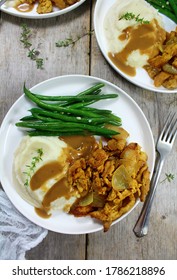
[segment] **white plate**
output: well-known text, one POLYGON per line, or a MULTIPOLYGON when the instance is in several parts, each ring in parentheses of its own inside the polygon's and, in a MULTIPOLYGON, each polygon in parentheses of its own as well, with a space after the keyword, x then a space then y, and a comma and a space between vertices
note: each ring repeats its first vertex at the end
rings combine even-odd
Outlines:
MULTIPOLYGON (((12 165, 14 152, 25 133, 14 125, 19 119, 27 114, 27 110, 35 105, 26 99, 23 94, 13 105, 5 117, 0 130, 0 153, 1 157, 0 164, 0 177, 3 188, 11 201, 21 213, 34 223, 52 231, 68 234, 81 234, 99 231, 103 229, 103 226, 97 221, 89 217, 77 218, 71 215, 57 211, 50 219, 43 219, 36 214, 33 207, 21 198, 15 190, 13 183, 12 172, 12 165)), ((43 82, 33 87, 31 90, 36 93, 50 95, 70 95, 75 94, 89 87, 98 82, 105 82, 104 92, 114 93, 118 93, 119 97, 115 100, 100 101, 96 104, 98 108, 110 108, 114 113, 122 118, 123 127, 130 133, 129 142, 131 141, 138 142, 142 148, 148 155, 148 163, 151 174, 154 166, 155 151, 152 133, 149 125, 143 113, 136 103, 123 91, 114 85, 106 81, 94 77, 79 75, 68 75, 54 78, 43 82)), ((116 221, 114 223, 118 222, 131 212, 130 211, 116 221)), ((131 210, 138 204, 138 200, 136 204, 131 210)))
MULTIPOLYGON (((137 71, 136 76, 132 77, 131 77, 123 72, 115 66, 108 56, 108 53, 106 40, 104 32, 103 23, 106 15, 108 11, 111 7, 117 0, 97 0, 94 13, 94 23, 95 33, 97 40, 99 46, 104 56, 108 62, 114 69, 117 72, 121 75, 126 79, 132 83, 146 89, 157 92, 169 93, 171 92, 172 93, 177 92, 177 89, 173 90, 169 90, 164 88, 165 87, 158 87, 158 88, 153 85, 153 80, 150 78, 145 70, 141 68, 137 69, 137 71)), ((164 24, 166 31, 170 32, 171 30, 175 30, 176 26, 176 24, 164 15, 161 15, 163 19, 164 24)))
POLYGON ((55 7, 53 11, 54 12, 43 14, 39 14, 36 12, 37 4, 37 2, 34 6, 33 10, 29 12, 20 12, 15 9, 16 8, 10 7, 9 7, 5 4, 4 3, 0 9, 0 10, 8 14, 19 17, 24 18, 41 19, 45 18, 49 18, 61 15, 69 12, 76 8, 86 1, 87 0, 80 0, 80 1, 64 9, 60 10, 59 8, 55 7))

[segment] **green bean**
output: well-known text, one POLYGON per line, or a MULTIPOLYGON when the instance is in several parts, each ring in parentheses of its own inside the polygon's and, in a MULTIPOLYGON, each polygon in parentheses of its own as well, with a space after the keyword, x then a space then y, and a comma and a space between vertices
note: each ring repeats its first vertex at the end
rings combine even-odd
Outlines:
POLYGON ((117 126, 121 126, 121 119, 113 114, 111 110, 103 110, 95 108, 89 107, 87 106, 101 99, 116 98, 119 94, 102 94, 100 88, 104 86, 103 82, 96 85, 80 93, 76 96, 60 96, 58 97, 38 95, 33 93, 24 86, 24 92, 26 97, 31 101, 37 105, 37 108, 30 108, 31 115, 22 118, 21 121, 16 123, 16 126, 19 127, 29 128, 28 133, 30 136, 41 135, 54 135, 76 135, 80 134, 84 135, 88 134, 95 135, 99 135, 107 137, 111 137, 118 133, 114 129, 110 129, 106 128, 106 124, 112 124, 117 126), (58 105, 55 101, 59 101, 58 105))
MULTIPOLYGON (((81 101, 80 103, 77 101, 68 101, 61 103, 60 101, 60 106, 64 107, 69 106, 69 107, 72 106, 71 108, 75 109, 81 107, 89 105, 94 103, 100 100, 92 100, 90 101, 81 101)), ((101 89, 99 89, 94 92, 91 94, 98 95, 100 92, 101 94, 101 89)), ((81 99, 81 96, 80 97, 81 99)))
POLYGON ((176 23, 177 23, 177 19, 174 14, 169 11, 157 6, 153 5, 154 7, 154 8, 158 9, 158 11, 166 16, 176 23))
POLYGON ((100 109, 92 107, 87 107, 87 105, 90 105, 96 102, 94 101, 92 102, 75 103, 71 105, 69 105, 69 108, 76 109, 82 109, 82 111, 89 111, 97 113, 103 116, 107 115, 111 113, 112 115, 112 111, 107 109, 100 109))
MULTIPOLYGON (((38 120, 40 120, 46 122, 54 122, 54 119, 53 118, 41 116, 40 114, 33 113, 33 117, 37 119, 38 120)), ((60 121, 58 120, 58 122, 62 122, 60 121)))
MULTIPOLYGON (((78 104, 78 102, 70 101, 66 101, 68 102, 62 102, 64 103, 60 104, 60 106, 65 107, 66 106, 70 106, 76 104, 78 104)), ((99 89, 97 90, 92 93, 89 94, 98 95, 100 92, 101 94, 101 89, 99 89)), ((94 101, 86 101, 83 103, 88 103, 87 105, 89 105, 89 103, 90 102, 91 105, 93 103, 100 100, 92 100, 94 101)), ((81 96, 79 93, 77 96, 81 96)), ((82 103, 84 102, 80 102, 82 103)))
POLYGON ((38 114, 49 117, 53 118, 55 120, 61 120, 67 122, 67 121, 72 122, 79 122, 88 123, 88 118, 81 117, 77 117, 65 114, 63 114, 59 112, 53 112, 37 108, 33 108, 29 110, 29 111, 33 114, 31 115, 38 114))
POLYGON ((30 115, 28 116, 23 117, 19 120, 24 121, 36 121, 37 120, 34 116, 30 115))
POLYGON ((176 16, 177 18, 177 5, 174 0, 168 0, 174 12, 174 13, 176 16))
POLYGON ((46 131, 53 132, 51 131, 63 132, 67 132, 84 131, 84 129, 82 128, 75 127, 63 126, 63 123, 60 123, 58 122, 54 124, 50 122, 45 123, 41 121, 42 122, 22 122, 16 123, 16 126, 19 127, 29 128, 41 131, 46 131))
POLYGON ((79 100, 83 100, 85 97, 87 100, 87 95, 95 96, 96 95, 102 91, 99 89, 105 85, 102 83, 98 83, 100 84, 95 85, 92 87, 82 92, 81 92, 74 96, 64 95, 66 96, 51 96, 31 93, 34 94, 38 99, 42 100, 51 101, 75 101, 73 100, 69 100, 73 98, 77 101, 79 100))
POLYGON ((81 110, 84 111, 92 111, 101 115, 108 118, 113 119, 116 121, 121 122, 121 118, 113 114, 111 110, 101 109, 93 108, 89 107, 85 107, 81 110))
POLYGON ((63 106, 68 106, 70 108, 74 109, 78 109, 79 107, 79 109, 84 107, 85 109, 85 107, 94 103, 98 101, 99 100, 94 100, 90 101, 80 102, 75 103, 77 102, 73 103, 70 103, 72 104, 68 103, 65 105, 63 106))
POLYGON ((50 96, 44 95, 33 93, 32 94, 36 96, 38 99, 48 101, 61 101, 58 103, 54 103, 63 106, 69 106, 71 103, 71 105, 79 101, 81 101, 82 105, 85 101, 85 103, 91 103, 96 101, 96 99, 99 99, 98 95, 101 93, 101 89, 98 89, 98 90, 91 94, 85 95, 74 95, 56 96, 50 96), (94 97, 97 96, 96 98, 94 101, 94 97), (90 99, 92 100, 89 100, 90 99))
MULTIPOLYGON (((113 112, 110 110, 100 109, 88 107, 85 107, 81 109, 84 111, 86 110, 91 111, 92 111, 98 114, 100 114, 101 117, 105 117, 101 114, 109 114, 113 112)), ((43 110, 46 114, 48 111, 48 117, 50 113, 51 116, 53 116, 57 118, 58 115, 58 118, 62 118, 63 116, 67 116, 67 117, 70 115, 66 115, 62 114, 60 117, 60 112, 52 112, 52 115, 50 111, 45 110, 37 108, 33 108, 29 110, 29 111, 33 112, 31 111, 35 111, 37 112, 38 110, 39 114, 41 112, 42 114, 43 110)), ((75 117, 75 118, 77 122, 78 117, 75 117)), ((85 118, 85 120, 88 120, 88 118, 85 118)), ((121 119, 117 117, 119 120, 121 119)), ((83 120, 83 117, 82 118, 83 120)), ((67 118, 66 119, 67 121, 67 118)), ((69 121, 69 118, 68 119, 69 121)))
MULTIPOLYGON (((67 122, 72 122, 89 124, 93 124, 108 123, 112 123, 112 119, 106 116, 100 116, 100 118, 92 118, 90 119, 82 117, 78 117, 62 114, 58 112, 53 112, 37 108, 33 108, 29 110, 36 119, 38 114, 38 118, 45 121, 45 120, 46 119, 41 117, 44 116, 49 117, 49 121, 55 121, 59 120, 67 122)), ((120 118, 117 122, 117 120, 114 120, 114 124, 116 125, 120 125, 120 118)), ((47 122, 47 117, 46 120, 47 122)))
POLYGON ((81 110, 84 112, 85 111, 90 111, 90 110, 94 112, 99 114, 99 113, 103 116, 109 118, 118 122, 121 122, 121 118, 113 114, 112 111, 104 109, 103 110, 101 109, 93 108, 89 107, 85 107, 81 110))
POLYGON ((81 96, 94 93, 96 91, 105 86, 105 84, 103 83, 99 83, 95 85, 77 94, 79 96, 81 96))
POLYGON ((19 122, 15 124, 18 127, 22 127, 36 129, 41 130, 52 131, 56 131, 60 132, 64 131, 68 131, 68 130, 72 131, 76 128, 78 129, 82 129, 83 131, 87 131, 95 134, 96 135, 102 135, 110 137, 110 136, 118 134, 117 133, 117 132, 113 130, 98 126, 84 124, 72 123, 60 123, 56 122, 51 123, 51 122, 42 123, 23 122, 19 122))
MULTIPOLYGON (((89 101, 96 100, 94 101, 105 99, 109 99, 118 97, 118 94, 109 94, 93 95, 75 96, 45 96, 32 93, 33 95, 34 96, 40 100, 51 101, 60 101, 75 102, 82 101, 80 102, 89 101)), ((56 102, 55 105, 57 105, 56 102)), ((60 103, 59 104, 60 106, 60 103)))
POLYGON ((99 109, 91 107, 86 107, 85 105, 82 109, 82 110, 86 111, 84 110, 88 111, 92 111, 99 114, 109 114, 113 112, 111 110, 103 109, 99 109))
POLYGON ((86 117, 90 118, 95 117, 100 118, 100 115, 95 113, 89 112, 85 112, 87 111, 82 112, 82 110, 79 110, 62 107, 59 106, 46 103, 45 103, 40 100, 35 96, 24 86, 24 92, 25 94, 29 99, 40 107, 51 111, 55 111, 69 113, 74 115, 86 117))
POLYGON ((153 6, 153 4, 154 4, 160 7, 161 8, 166 9, 172 12, 173 11, 169 3, 169 0, 168 2, 165 0, 146 0, 147 2, 153 6))
POLYGON ((159 1, 155 0, 145 0, 161 13, 165 15, 175 22, 176 24, 177 22, 177 17, 176 13, 172 7, 172 6, 174 3, 171 5, 170 1, 168 1, 170 5, 167 5, 167 1, 163 0, 159 1))

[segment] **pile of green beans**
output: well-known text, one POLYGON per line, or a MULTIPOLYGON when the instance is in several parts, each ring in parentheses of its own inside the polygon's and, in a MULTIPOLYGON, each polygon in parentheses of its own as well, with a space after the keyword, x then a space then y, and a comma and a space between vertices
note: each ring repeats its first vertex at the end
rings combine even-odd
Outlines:
POLYGON ((147 2, 153 6, 155 8, 161 13, 165 15, 170 18, 170 19, 176 23, 177 23, 177 1, 175 0, 146 0, 146 2, 147 2))
POLYGON ((104 83, 98 83, 93 86, 76 95, 54 96, 49 96, 32 93, 24 84, 24 95, 37 106, 29 109, 30 115, 25 116, 15 125, 18 127, 26 128, 29 136, 58 136, 81 135, 97 135, 110 138, 118 133, 117 131, 105 127, 109 124, 119 126, 121 125, 121 119, 117 116, 113 114, 111 110, 99 109, 88 106, 96 102, 105 99, 117 98, 118 94, 110 93, 112 94, 103 93, 102 90, 104 83))

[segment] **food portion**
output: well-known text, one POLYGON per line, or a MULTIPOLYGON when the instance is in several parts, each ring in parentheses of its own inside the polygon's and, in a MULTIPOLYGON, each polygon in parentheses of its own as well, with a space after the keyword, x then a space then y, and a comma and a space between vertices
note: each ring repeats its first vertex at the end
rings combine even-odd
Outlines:
MULTIPOLYGON (((40 14, 51 13, 55 7, 59 8, 61 10, 66 8, 80 1, 81 0, 37 0, 39 1, 33 0, 15 0, 13 4, 13 7, 19 11, 22 12, 30 12, 33 8, 37 1, 38 5, 37 3, 37 8, 36 10, 38 14, 40 14)), ((11 5, 10 1, 6 4, 11 6, 11 5)))
POLYGON ((76 189, 80 195, 80 196, 72 206, 70 212, 77 217, 88 215, 102 222, 105 232, 109 229, 113 221, 119 218, 133 207, 138 198, 142 201, 144 201, 149 189, 150 182, 147 161, 147 155, 142 151, 140 146, 136 143, 127 143, 128 132, 119 127, 117 130, 119 134, 112 137, 112 139, 106 141, 106 143, 99 143, 96 149, 86 158, 81 158, 73 162, 68 171, 68 183, 76 189))
POLYGON ((59 137, 54 137, 38 136, 36 137, 24 136, 17 149, 14 156, 13 170, 15 183, 18 193, 28 202, 34 206, 37 212, 41 216, 46 218, 50 216, 53 211, 58 210, 69 211, 72 204, 80 195, 78 191, 72 184, 68 184, 67 176, 69 167, 72 162, 80 157, 87 157, 95 148, 97 144, 95 138, 92 136, 71 136, 68 138, 63 137, 59 139, 59 137))
POLYGON ((154 84, 157 88, 158 87, 162 86, 168 89, 176 89, 177 87, 177 29, 176 27, 176 31, 167 32, 166 35, 166 40, 159 47, 159 51, 157 55, 152 58, 148 60, 148 64, 144 66, 144 68, 152 79, 154 80, 154 84))
POLYGON ((68 166, 66 149, 67 145, 57 137, 33 137, 25 136, 21 142, 15 153, 14 160, 14 174, 17 190, 22 197, 42 213, 46 215, 50 215, 51 211, 55 209, 67 209, 74 201, 76 194, 72 189, 68 189, 65 183, 65 179, 67 172, 68 166))
POLYGON ((176 62, 177 58, 177 32, 175 31, 167 32, 164 28, 161 17, 157 9, 153 8, 148 2, 152 1, 138 0, 133 1, 129 0, 122 1, 117 0, 113 6, 110 9, 105 18, 104 27, 106 39, 107 41, 108 55, 110 59, 116 67, 126 74, 132 77, 136 75, 136 69, 140 68, 144 68, 152 79, 155 87, 159 87, 162 86, 168 89, 172 90, 177 88, 177 66, 176 62))
POLYGON ((38 107, 30 108, 31 115, 24 116, 15 126, 26 128, 29 136, 46 136, 81 135, 96 135, 108 137, 117 134, 117 132, 106 127, 106 124, 113 124, 116 126, 121 126, 121 119, 117 116, 113 114, 111 110, 103 110, 92 107, 94 106, 89 106, 96 102, 103 100, 109 100, 117 98, 119 94, 111 93, 104 93, 102 90, 104 83, 99 83, 75 95, 57 96, 49 96, 34 94, 24 86, 24 91, 26 98, 33 102, 38 107))
POLYGON ((128 139, 129 134, 121 125, 120 119, 109 110, 95 108, 87 105, 93 104, 93 96, 98 99, 105 96, 113 96, 106 93, 100 92, 104 84, 98 83, 83 91, 73 96, 48 96, 35 94, 24 88, 26 97, 42 108, 34 108, 30 109, 31 115, 26 116, 16 125, 21 129, 27 128, 28 135, 24 136, 14 155, 14 179, 18 192, 23 198, 34 206, 37 214, 44 218, 49 218, 57 210, 64 211, 71 215, 78 217, 90 216, 103 224, 104 231, 108 230, 113 222, 133 208, 138 198, 139 200, 144 201, 149 190, 150 180, 146 154, 141 148, 138 143, 129 143, 128 139), (92 124, 85 126, 86 119, 92 124), (80 111, 80 115, 76 117, 76 112, 80 111), (92 125, 93 120, 98 123, 92 125), (90 119, 88 120, 88 111, 90 115, 90 119), (79 124, 79 129, 74 125, 79 124), (93 95, 91 103, 90 95, 93 95), (82 103, 79 98, 83 98, 82 103), (56 109, 62 107, 63 110, 56 109), (65 110, 67 107, 71 111, 65 110), (85 118, 83 112, 87 114, 85 118), (102 116, 106 116, 105 120, 102 116))
POLYGON ((114 4, 109 10, 105 18, 104 25, 104 29, 107 42, 108 55, 109 57, 115 65, 117 67, 126 74, 130 76, 136 76, 136 68, 142 67, 147 63, 148 59, 155 56, 158 52, 158 47, 165 39, 166 32, 163 28, 163 25, 161 17, 156 10, 145 1, 143 0, 133 0, 135 1, 127 0, 123 1, 117 0, 114 4))
POLYGON ((176 23, 177 23, 177 4, 176 0, 146 0, 146 2, 147 2, 153 6, 155 8, 161 13, 168 17, 169 18, 176 23))
POLYGON ((149 190, 149 185, 150 181, 146 154, 137 143, 127 143, 128 132, 120 127, 116 129, 118 134, 109 139, 102 139, 98 141, 92 136, 69 136, 53 137, 39 136, 35 137, 25 136, 22 140, 15 154, 14 161, 14 176, 18 186, 18 192, 26 201, 34 206, 37 214, 44 218, 49 218, 54 211, 61 210, 78 217, 89 216, 98 220, 104 225, 104 231, 108 230, 113 222, 131 209, 139 198, 144 201, 149 190))

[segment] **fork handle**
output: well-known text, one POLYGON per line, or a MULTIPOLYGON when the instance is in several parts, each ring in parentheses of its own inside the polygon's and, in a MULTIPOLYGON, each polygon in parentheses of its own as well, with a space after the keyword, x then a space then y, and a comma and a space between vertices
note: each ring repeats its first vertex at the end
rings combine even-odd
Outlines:
POLYGON ((136 236, 138 237, 142 237, 146 235, 147 235, 149 222, 150 213, 152 205, 156 190, 159 179, 162 169, 164 162, 164 158, 163 160, 160 156, 157 163, 157 166, 156 171, 154 174, 152 178, 149 192, 145 201, 138 219, 133 230, 136 236))

